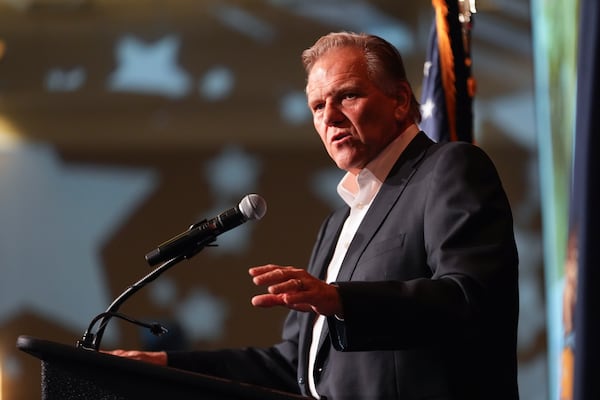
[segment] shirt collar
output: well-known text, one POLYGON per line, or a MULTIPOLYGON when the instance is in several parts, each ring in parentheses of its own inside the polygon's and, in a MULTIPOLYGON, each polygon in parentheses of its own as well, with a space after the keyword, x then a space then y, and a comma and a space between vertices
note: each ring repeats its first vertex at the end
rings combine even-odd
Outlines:
POLYGON ((358 203, 365 204, 369 204, 375 196, 391 170, 395 163, 411 141, 419 132, 418 127, 414 124, 410 126, 387 146, 356 175, 349 172, 346 173, 337 186, 338 195, 351 207, 358 203))

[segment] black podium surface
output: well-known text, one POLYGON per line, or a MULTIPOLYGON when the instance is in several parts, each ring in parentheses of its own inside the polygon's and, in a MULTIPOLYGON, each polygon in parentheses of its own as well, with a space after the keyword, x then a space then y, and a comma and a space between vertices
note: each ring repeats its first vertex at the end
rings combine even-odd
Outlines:
POLYGON ((158 399, 231 400, 235 399, 278 400, 309 400, 306 397, 224 379, 151 364, 88 350, 27 336, 18 336, 17 348, 41 360, 42 364, 41 379, 41 392, 43 400, 99 399, 103 400, 158 399))

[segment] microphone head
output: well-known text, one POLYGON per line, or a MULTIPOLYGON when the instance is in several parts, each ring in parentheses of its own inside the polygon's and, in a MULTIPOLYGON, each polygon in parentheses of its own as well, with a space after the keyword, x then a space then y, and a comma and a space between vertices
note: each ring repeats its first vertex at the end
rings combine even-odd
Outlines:
POLYGON ((267 208, 266 202, 260 195, 254 194, 249 194, 244 197, 240 202, 238 206, 241 213, 248 219, 261 219, 265 215, 267 208))

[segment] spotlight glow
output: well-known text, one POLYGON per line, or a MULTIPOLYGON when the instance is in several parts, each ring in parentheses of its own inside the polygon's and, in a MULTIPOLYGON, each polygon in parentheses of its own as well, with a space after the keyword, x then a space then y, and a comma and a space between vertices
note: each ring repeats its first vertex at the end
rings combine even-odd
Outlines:
POLYGON ((20 144, 23 140, 21 136, 10 121, 4 117, 0 115, 0 150, 12 149, 13 148, 20 144))
POLYGON ((2 39, 0 39, 0 60, 2 59, 6 51, 6 42, 2 39))

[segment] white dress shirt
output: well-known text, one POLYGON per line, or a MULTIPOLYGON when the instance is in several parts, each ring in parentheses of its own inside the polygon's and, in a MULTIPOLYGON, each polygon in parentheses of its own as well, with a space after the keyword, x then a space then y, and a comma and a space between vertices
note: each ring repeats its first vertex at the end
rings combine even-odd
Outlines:
MULTIPOLYGON (((374 159, 356 175, 349 172, 345 174, 337 187, 338 194, 350 208, 350 213, 345 222, 337 242, 335 250, 327 270, 325 281, 329 283, 336 281, 340 269, 348 248, 371 204, 393 166, 410 141, 417 135, 419 131, 416 125, 412 125, 393 141, 374 159)), ((310 392, 314 398, 321 398, 317 392, 314 376, 314 365, 318 349, 319 340, 326 317, 320 314, 315 320, 311 344, 309 351, 309 363, 308 380, 310 392)))

